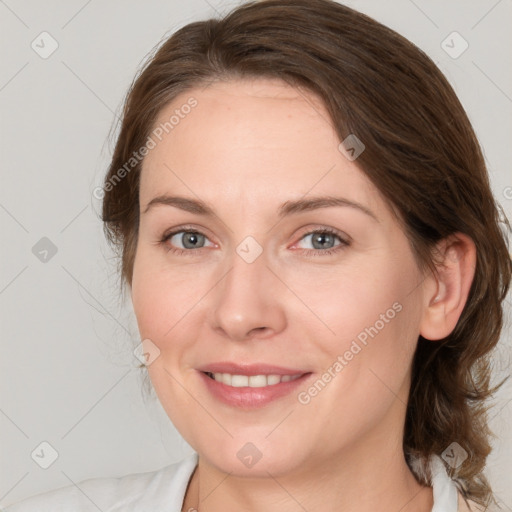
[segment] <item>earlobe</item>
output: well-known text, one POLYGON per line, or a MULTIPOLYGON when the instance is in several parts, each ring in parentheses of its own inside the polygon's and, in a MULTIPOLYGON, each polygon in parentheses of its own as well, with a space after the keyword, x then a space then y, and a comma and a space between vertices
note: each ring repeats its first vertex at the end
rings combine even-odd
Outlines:
POLYGON ((424 309, 420 329, 421 336, 430 340, 439 340, 448 336, 454 330, 466 303, 474 276, 476 263, 476 247, 471 238, 461 233, 457 233, 440 241, 437 246, 436 261, 436 274, 428 276, 424 288, 424 309))

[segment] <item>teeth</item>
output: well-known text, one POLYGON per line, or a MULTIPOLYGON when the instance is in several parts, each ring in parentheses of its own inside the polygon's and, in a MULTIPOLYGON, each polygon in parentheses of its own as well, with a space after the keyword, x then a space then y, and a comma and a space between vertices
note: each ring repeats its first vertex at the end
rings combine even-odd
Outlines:
POLYGON ((267 378, 265 375, 257 375, 255 376, 249 376, 248 381, 248 385, 251 387, 264 387, 268 385, 267 378))
POLYGON ((234 387, 241 387, 248 386, 249 384, 249 378, 248 376, 238 375, 232 375, 231 378, 231 386, 234 387))
POLYGON ((252 387, 257 388, 275 385, 281 382, 288 382, 296 379, 302 376, 302 374, 294 375, 257 375, 253 376, 239 375, 234 375, 227 373, 208 373, 208 375, 218 382, 234 387, 252 387))
POLYGON ((281 382, 281 379, 279 375, 268 375, 267 377, 267 381, 268 385, 273 385, 277 384, 281 382))

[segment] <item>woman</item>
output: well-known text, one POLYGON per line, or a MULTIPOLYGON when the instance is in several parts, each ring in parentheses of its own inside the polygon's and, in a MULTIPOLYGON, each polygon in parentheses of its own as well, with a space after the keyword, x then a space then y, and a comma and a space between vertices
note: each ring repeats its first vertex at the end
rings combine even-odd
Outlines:
POLYGON ((96 479, 41 495, 8 508, 9 512, 32 510, 258 510, 431 511, 482 510, 492 504, 492 492, 482 473, 490 448, 484 401, 490 394, 489 354, 500 338, 503 301, 510 283, 511 263, 481 151, 467 116, 451 87, 430 59, 407 40, 370 18, 329 0, 270 0, 242 5, 224 18, 186 25, 165 42, 134 82, 127 97, 121 129, 103 191, 103 217, 107 236, 121 251, 122 275, 130 290, 152 386, 172 422, 196 453, 183 461, 154 472, 117 479, 96 479))

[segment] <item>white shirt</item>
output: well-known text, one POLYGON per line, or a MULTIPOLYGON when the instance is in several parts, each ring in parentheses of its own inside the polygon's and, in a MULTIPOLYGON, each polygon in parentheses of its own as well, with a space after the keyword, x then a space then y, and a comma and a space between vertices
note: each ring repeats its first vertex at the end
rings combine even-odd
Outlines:
MULTIPOLYGON (((198 454, 194 452, 183 460, 155 471, 128 475, 118 478, 96 478, 85 480, 76 485, 71 485, 33 496, 7 507, 4 512, 166 512, 181 512, 187 486, 198 461, 198 454)), ((458 494, 456 486, 447 473, 440 457, 433 457, 431 466, 434 505, 431 512, 456 512, 460 510, 467 510, 462 501, 458 506, 458 494)))

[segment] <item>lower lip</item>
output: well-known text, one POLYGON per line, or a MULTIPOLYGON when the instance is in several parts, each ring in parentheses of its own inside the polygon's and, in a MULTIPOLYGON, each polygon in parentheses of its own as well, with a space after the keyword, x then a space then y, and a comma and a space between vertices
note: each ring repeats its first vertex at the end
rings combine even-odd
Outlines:
POLYGON ((307 373, 294 380, 273 385, 255 388, 247 386, 241 387, 233 387, 217 381, 211 378, 201 371, 199 373, 212 395, 224 403, 236 407, 246 409, 255 409, 263 407, 272 402, 289 394, 303 384, 305 380, 311 376, 311 373, 307 373))

